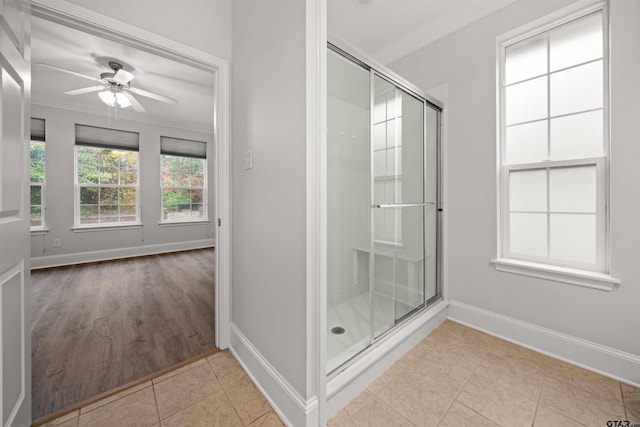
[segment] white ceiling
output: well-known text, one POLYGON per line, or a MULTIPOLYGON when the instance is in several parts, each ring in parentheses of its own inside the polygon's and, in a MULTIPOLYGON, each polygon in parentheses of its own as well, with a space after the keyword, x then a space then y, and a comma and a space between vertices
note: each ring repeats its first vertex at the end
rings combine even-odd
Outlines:
POLYGON ((383 64, 388 64, 513 2, 515 0, 328 0, 328 28, 330 40, 334 40, 339 44, 346 44, 345 48, 354 48, 383 64))
POLYGON ((205 132, 213 132, 214 97, 214 73, 206 71, 67 27, 34 17, 32 23, 32 103, 104 115, 108 114, 107 106, 100 101, 96 92, 73 96, 64 94, 65 91, 96 85, 95 82, 55 70, 38 66, 38 61, 98 78, 101 72, 109 72, 108 61, 115 60, 123 64, 125 70, 132 72, 135 76, 130 86, 177 99, 177 104, 166 104, 149 98, 134 95, 147 111, 142 113, 136 113, 130 108, 117 110, 119 118, 166 125, 205 132))
MULTIPOLYGON (((76 96, 66 95, 62 92, 94 85, 90 80, 35 65, 39 61, 99 78, 100 73, 110 71, 107 62, 114 59, 135 75, 131 86, 177 99, 177 105, 166 104, 147 98, 135 96, 147 111, 143 113, 136 113, 130 108, 117 112, 120 118, 209 132, 213 130, 213 110, 214 75, 210 72, 189 66, 80 31, 34 17, 32 28, 32 95, 33 103, 107 115, 107 109, 95 92, 76 96)), ((328 27, 330 39, 345 48, 353 48, 384 64, 392 62, 514 1, 510 0, 328 0, 328 27)))

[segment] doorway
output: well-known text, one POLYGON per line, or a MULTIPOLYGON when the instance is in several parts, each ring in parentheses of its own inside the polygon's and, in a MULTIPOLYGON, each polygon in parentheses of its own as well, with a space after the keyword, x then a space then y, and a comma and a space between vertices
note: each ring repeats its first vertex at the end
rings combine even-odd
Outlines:
MULTIPOLYGON (((228 252, 229 232, 229 198, 228 183, 229 168, 228 131, 228 65, 227 61, 162 38, 114 20, 96 18, 96 14, 83 12, 62 2, 53 6, 43 1, 33 1, 32 12, 34 19, 40 19, 90 34, 114 42, 121 43, 129 49, 135 49, 186 65, 209 73, 213 82, 213 110, 210 118, 214 143, 211 145, 213 166, 209 171, 212 179, 209 218, 207 233, 215 237, 215 251, 211 251, 210 257, 215 265, 215 343, 219 349, 228 347, 228 288, 229 256, 228 252)), ((139 233, 141 239, 147 241, 153 240, 148 225, 144 228, 124 231, 119 235, 139 233)), ((168 234, 180 234, 180 226, 166 225, 162 228, 168 234)), ((159 244, 154 248, 159 252, 166 252, 171 244, 159 244)), ((86 255, 92 251, 81 252, 81 262, 94 261, 86 255)), ((187 246, 176 244, 174 250, 191 249, 187 246)), ((36 237, 36 241, 48 239, 45 234, 36 237)), ((94 239, 97 234, 85 233, 84 236, 93 236, 85 240, 94 239)), ((145 255, 143 250, 141 254, 134 251, 131 255, 145 255)), ((48 231, 51 243, 53 231, 48 231)), ((63 247, 68 241, 61 239, 63 247)), ((148 210, 157 206, 142 207, 148 210)), ((60 256, 61 261, 70 257, 60 256)), ((106 107, 102 113, 108 113, 106 107)), ((41 248, 48 248, 45 243, 41 248)), ((125 119, 120 115, 119 120, 125 119)))

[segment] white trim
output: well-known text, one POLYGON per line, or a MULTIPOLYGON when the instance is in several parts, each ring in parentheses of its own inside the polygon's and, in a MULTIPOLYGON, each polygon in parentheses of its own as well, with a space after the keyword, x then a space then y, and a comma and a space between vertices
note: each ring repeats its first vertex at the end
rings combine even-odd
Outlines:
POLYGON ((447 318, 448 302, 443 299, 433 306, 415 316, 384 339, 375 343, 359 358, 338 374, 328 381, 327 388, 328 401, 327 406, 328 417, 335 415, 339 410, 355 397, 386 370, 423 339, 447 318))
MULTIPOLYGON (((14 277, 19 276, 20 284, 20 325, 21 355, 20 359, 21 381, 21 391, 7 418, 7 422, 3 426, 12 426, 13 423, 24 401, 26 394, 25 382, 26 376, 25 358, 26 356, 26 343, 25 338, 28 333, 25 328, 25 311, 26 307, 25 300, 25 261, 21 260, 20 262, 7 270, 0 277, 0 319, 2 319, 2 308, 3 304, 2 297, 2 286, 14 277)), ((0 328, 0 366, 3 366, 3 355, 4 357, 3 347, 4 337, 0 328)), ((3 402, 0 402, 0 416, 4 417, 6 408, 3 407, 3 402)), ((0 384, 4 384, 3 373, 0 371, 0 384)))
POLYGON ((317 422, 318 399, 314 396, 306 401, 295 389, 269 362, 251 343, 233 322, 231 328, 231 344, 230 349, 232 353, 287 426, 311 426, 314 418, 317 422))
POLYGON ((176 221, 162 221, 158 222, 158 225, 162 227, 166 227, 181 226, 198 225, 209 224, 211 221, 208 219, 204 219, 202 220, 198 220, 176 221))
POLYGON ((229 105, 229 61, 123 22, 113 19, 63 0, 31 0, 32 15, 128 45, 210 71, 215 72, 214 93, 214 132, 216 168, 214 218, 222 220, 222 224, 218 229, 216 236, 218 247, 216 251, 216 345, 222 349, 229 347, 230 324, 231 238, 231 165, 229 131, 230 122, 229 105))
POLYGON ((76 233, 88 232, 103 231, 111 230, 130 229, 136 229, 144 227, 142 223, 137 222, 135 223, 105 223, 94 225, 80 225, 71 227, 70 230, 76 233))
POLYGON ((327 309, 326 253, 327 243, 326 183, 327 115, 327 2, 321 1, 307 0, 305 9, 306 95, 306 329, 306 351, 307 395, 316 402, 317 408, 311 415, 307 410, 306 425, 325 425, 328 419, 326 412, 326 335, 327 309))
POLYGON ((640 387, 640 356, 629 353, 516 319, 460 302, 452 301, 449 308, 449 319, 544 354, 636 387, 640 387))
POLYGON ((31 258, 31 270, 102 261, 134 257, 167 253, 188 250, 215 247, 215 243, 213 239, 198 240, 148 245, 123 248, 54 255, 31 258))
POLYGON ((51 230, 47 227, 43 227, 45 228, 31 228, 30 231, 30 235, 32 236, 36 236, 46 234, 51 230))
POLYGON ((607 274, 551 265, 511 259, 498 258, 491 260, 497 271, 523 275, 558 282, 607 291, 612 291, 615 287, 620 285, 621 281, 607 274))
POLYGON ((609 273, 610 269, 609 229, 610 217, 608 212, 609 194, 609 181, 608 174, 610 138, 608 134, 610 109, 608 71, 609 58, 608 47, 608 25, 606 1, 583 0, 501 35, 496 38, 496 63, 497 165, 496 191, 497 197, 497 257, 496 270, 504 271, 611 291, 613 285, 606 280, 607 274, 595 275, 590 272, 609 273), (545 77, 547 86, 547 110, 545 116, 529 122, 547 122, 547 158, 550 159, 551 125, 552 118, 575 115, 598 110, 603 110, 603 147, 602 156, 569 160, 548 160, 532 163, 505 164, 506 128, 523 123, 512 123, 507 126, 505 97, 507 86, 521 82, 511 82, 507 85, 504 80, 507 47, 541 34, 545 35, 546 42, 547 67, 544 74, 523 81, 545 77), (603 57, 567 67, 571 68, 599 61, 603 62, 603 106, 594 109, 553 116, 550 109, 551 97, 550 75, 561 70, 551 70, 550 60, 549 33, 573 21, 598 12, 602 13, 603 35, 603 57), (567 261, 551 257, 551 207, 549 203, 550 189, 550 171, 562 167, 585 166, 596 165, 596 209, 595 213, 596 227, 596 258, 594 263, 567 261), (510 219, 511 215, 509 198, 510 172, 514 170, 546 170, 546 210, 539 213, 546 214, 547 222, 546 254, 538 256, 512 253, 510 247, 510 219), (566 274, 566 270, 571 270, 578 274, 566 274), (520 260, 527 267, 523 269, 520 260), (554 267, 561 267, 559 273, 554 267), (604 283, 599 276, 605 276, 604 283))

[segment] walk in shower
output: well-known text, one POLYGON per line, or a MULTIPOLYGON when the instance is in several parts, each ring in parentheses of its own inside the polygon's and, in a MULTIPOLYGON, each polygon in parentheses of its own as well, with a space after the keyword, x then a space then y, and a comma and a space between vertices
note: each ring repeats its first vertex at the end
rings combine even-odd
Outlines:
POLYGON ((328 121, 327 152, 328 185, 327 320, 327 373, 332 372, 393 330, 396 325, 439 299, 438 269, 438 155, 440 108, 392 79, 329 44, 328 59, 328 121))

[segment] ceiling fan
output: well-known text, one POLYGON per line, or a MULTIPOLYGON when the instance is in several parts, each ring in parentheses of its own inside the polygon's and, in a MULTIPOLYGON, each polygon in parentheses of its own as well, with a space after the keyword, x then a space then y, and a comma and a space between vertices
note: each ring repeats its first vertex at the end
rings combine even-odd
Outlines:
POLYGON ((115 107, 126 108, 130 106, 137 112, 144 112, 145 109, 132 94, 138 95, 166 103, 176 104, 178 100, 137 88, 131 87, 130 82, 135 76, 131 73, 123 69, 121 64, 111 60, 108 64, 112 71, 101 73, 99 78, 90 76, 49 64, 38 62, 37 65, 80 77, 97 82, 99 85, 92 86, 63 92, 69 95, 77 95, 94 92, 99 92, 98 94, 101 100, 110 107, 115 107))

